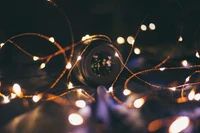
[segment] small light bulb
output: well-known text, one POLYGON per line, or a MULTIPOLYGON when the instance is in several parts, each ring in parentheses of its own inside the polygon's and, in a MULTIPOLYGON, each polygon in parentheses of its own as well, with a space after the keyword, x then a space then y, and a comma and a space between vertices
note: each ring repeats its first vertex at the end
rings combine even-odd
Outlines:
POLYGON ((80 89, 76 90, 80 93, 82 92, 82 89, 80 89))
POLYGON ((181 62, 182 66, 186 67, 187 65, 188 67, 188 61, 186 60, 184 60, 181 62))
POLYGON ((180 42, 184 41, 183 40, 182 36, 180 36, 178 40, 180 42))
POLYGON ((124 44, 125 43, 125 39, 122 37, 118 37, 117 39, 117 43, 120 44, 124 44))
POLYGON ((200 56, 198 52, 196 52, 196 57, 199 58, 200 58, 200 56))
POLYGON ((155 30, 156 28, 155 24, 154 23, 150 23, 149 26, 150 31, 151 30, 155 30))
POLYGON ((119 55, 116 51, 115 53, 115 56, 118 57, 119 57, 119 55))
POLYGON ((142 52, 141 51, 139 48, 135 48, 134 51, 135 54, 138 55, 142 52))
POLYGON ((15 93, 11 93, 10 98, 11 99, 17 98, 16 97, 17 95, 15 93))
POLYGON ((172 87, 168 89, 171 89, 169 90, 176 91, 176 87, 172 87))
POLYGON ((190 120, 189 118, 185 116, 180 116, 182 117, 178 117, 170 126, 169 129, 169 133, 180 133, 181 132, 189 126, 190 120))
POLYGON ((49 41, 53 43, 55 42, 55 39, 52 37, 51 38, 50 36, 49 41))
POLYGON ((68 119, 71 124, 75 126, 80 125, 83 123, 83 119, 82 116, 78 115, 80 114, 73 113, 69 115, 68 119))
POLYGON ((141 98, 134 101, 134 106, 135 108, 139 108, 143 106, 141 105, 143 105, 145 101, 144 98, 141 98))
POLYGON ((22 93, 21 88, 19 84, 14 84, 12 90, 13 88, 13 92, 18 96, 21 96, 22 93))
POLYGON ((77 100, 75 103, 76 106, 80 108, 84 108, 86 106, 86 102, 83 100, 77 100))
POLYGON ((41 98, 41 95, 34 95, 32 98, 33 102, 37 103, 41 98))
POLYGON ((200 100, 200 93, 197 93, 194 98, 197 102, 198 101, 200 100))
POLYGON ((192 89, 190 93, 188 94, 188 98, 190 101, 194 99, 195 97, 195 91, 192 89))
POLYGON ((67 62, 66 69, 71 69, 72 65, 71 62, 67 62))
POLYGON ((6 43, 1 43, 0 46, 1 49, 5 44, 6 43))
POLYGON ((81 60, 82 57, 80 55, 77 57, 77 61, 81 60))
POLYGON ((135 38, 131 36, 129 36, 127 37, 127 41, 130 45, 134 45, 135 41, 135 38))
POLYGON ((167 68, 163 67, 158 69, 161 71, 163 71, 167 68))
POLYGON ((47 64, 43 63, 40 65, 40 69, 42 69, 46 67, 46 65, 47 64))
POLYGON ((86 34, 88 35, 83 36, 81 40, 84 41, 90 38, 90 35, 86 34))
POLYGON ((69 82, 67 86, 69 88, 67 89, 72 89, 73 87, 73 86, 72 82, 69 82))
POLYGON ((127 89, 124 89, 123 93, 126 97, 127 96, 131 94, 131 91, 127 89))
POLYGON ((185 82, 189 82, 190 78, 190 76, 188 76, 185 80, 185 82))
POLYGON ((146 25, 142 24, 144 25, 141 25, 141 29, 142 31, 146 31, 147 29, 146 25))
POLYGON ((33 56, 33 60, 36 61, 40 58, 36 56, 33 56))
POLYGON ((111 86, 108 91, 109 92, 113 92, 113 87, 111 86))
POLYGON ((8 96, 4 96, 3 99, 3 103, 6 104, 10 102, 10 100, 8 96))

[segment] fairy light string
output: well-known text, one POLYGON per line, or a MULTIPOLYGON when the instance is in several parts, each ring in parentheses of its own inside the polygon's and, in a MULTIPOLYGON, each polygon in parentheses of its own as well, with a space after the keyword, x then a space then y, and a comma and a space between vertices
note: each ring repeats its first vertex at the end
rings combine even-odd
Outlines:
MULTIPOLYGON (((50 37, 37 33, 25 33, 14 36, 10 38, 6 41, 5 42, 0 44, 0 48, 3 48, 6 43, 11 43, 21 51, 30 57, 35 61, 40 61, 45 60, 44 64, 42 68, 45 68, 45 65, 54 57, 62 53, 65 60, 66 66, 68 62, 69 63, 73 63, 72 62, 73 57, 78 59, 72 64, 72 65, 69 69, 67 77, 67 83, 70 82, 69 78, 70 78, 72 70, 77 64, 81 57, 90 45, 92 41, 96 40, 100 40, 104 38, 106 38, 112 43, 108 36, 102 35, 96 35, 88 36, 90 37, 85 40, 81 40, 80 42, 75 43, 74 40, 72 29, 68 19, 65 14, 52 0, 48 1, 52 4, 64 15, 70 30, 71 38, 72 42, 71 46, 67 46, 63 48, 62 48, 60 44, 56 42, 54 38, 50 37), (19 37, 23 37, 24 36, 36 36, 45 39, 50 42, 54 44, 58 49, 59 50, 49 55, 43 57, 39 56, 33 55, 22 48, 13 41, 15 39, 19 37), (89 41, 89 45, 88 43, 85 48, 80 52, 80 55, 74 55, 74 48, 82 43, 89 41), (65 52, 71 50, 69 61, 68 59, 65 53, 65 52)), ((169 56, 160 63, 154 67, 153 68, 134 73, 129 69, 126 65, 132 53, 134 46, 132 43, 130 51, 124 63, 122 58, 118 56, 117 56, 123 66, 123 69, 120 71, 111 85, 113 89, 116 82, 121 74, 124 68, 127 69, 132 75, 128 78, 127 79, 124 84, 124 89, 130 90, 127 85, 131 79, 135 77, 144 83, 155 88, 166 88, 168 89, 175 88, 175 90, 182 87, 182 94, 184 91, 184 87, 188 85, 196 85, 200 84, 200 82, 191 83, 185 82, 181 85, 170 87, 162 87, 158 85, 153 84, 138 77, 138 75, 139 75, 154 71, 161 71, 170 70, 185 69, 185 67, 177 67, 165 68, 167 67, 159 68, 163 65, 171 58, 171 56, 175 49, 173 49, 169 56)), ((61 73, 55 81, 50 87, 50 88, 43 92, 41 92, 36 95, 24 95, 20 98, 33 98, 33 97, 38 95, 42 95, 48 92, 49 90, 54 88, 55 86, 59 81, 66 73, 68 69, 65 66, 61 73)), ((42 97, 41 100, 46 100, 46 101, 55 99, 62 96, 69 94, 72 92, 76 92, 79 90, 69 90, 69 89, 65 92, 60 94, 46 99, 42 97)), ((119 104, 123 104, 124 102, 118 99, 114 94, 114 88, 110 93, 114 100, 115 99, 119 104)), ((93 101, 95 101, 95 99, 83 89, 81 89, 81 92, 93 101)), ((8 103, 10 99, 6 96, 4 94, 0 93, 0 97, 2 97, 8 103)), ((139 34, 141 29, 139 27, 136 33, 134 42, 134 44, 139 34)), ((194 65, 192 66, 188 66, 187 69, 192 68, 199 68, 200 66, 200 65, 194 65)), ((183 31, 183 25, 182 23, 180 34, 180 37, 183 31)), ((145 20, 148 17, 146 16, 141 23, 142 24, 145 20)), ((189 77, 196 73, 200 73, 197 71, 192 74, 189 77)), ((180 40, 178 40, 176 44, 180 42, 180 40)), ((114 46, 114 50, 117 51, 115 47, 114 46)), ((145 100, 143 101, 147 100, 143 97, 145 100)), ((135 93, 131 94, 132 95, 135 93)))

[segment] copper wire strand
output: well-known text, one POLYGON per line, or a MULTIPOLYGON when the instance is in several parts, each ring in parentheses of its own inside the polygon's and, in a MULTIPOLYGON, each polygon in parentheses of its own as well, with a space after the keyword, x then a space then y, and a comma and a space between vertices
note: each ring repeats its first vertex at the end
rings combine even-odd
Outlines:
POLYGON ((54 7, 60 11, 60 12, 64 17, 69 29, 71 38, 71 44, 72 42, 71 47, 71 51, 69 59, 69 61, 70 63, 73 57, 74 51, 74 36, 71 24, 66 14, 65 15, 65 11, 64 13, 63 10, 56 5, 57 4, 52 1, 49 1, 54 7))

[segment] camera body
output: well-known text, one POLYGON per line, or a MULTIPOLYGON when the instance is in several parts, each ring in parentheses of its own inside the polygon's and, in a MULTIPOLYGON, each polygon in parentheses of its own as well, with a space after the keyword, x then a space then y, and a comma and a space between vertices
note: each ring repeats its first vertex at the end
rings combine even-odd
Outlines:
POLYGON ((123 58, 122 57, 119 51, 115 45, 110 41, 106 38, 103 38, 99 39, 91 39, 88 45, 83 43, 75 48, 75 55, 80 55, 83 50, 85 49, 85 50, 81 56, 81 60, 79 61, 78 62, 74 68, 72 73, 73 77, 72 78, 72 82, 76 84, 83 84, 89 86, 96 87, 100 85, 109 86, 116 78, 116 77, 122 69, 122 64, 119 60, 123 58))

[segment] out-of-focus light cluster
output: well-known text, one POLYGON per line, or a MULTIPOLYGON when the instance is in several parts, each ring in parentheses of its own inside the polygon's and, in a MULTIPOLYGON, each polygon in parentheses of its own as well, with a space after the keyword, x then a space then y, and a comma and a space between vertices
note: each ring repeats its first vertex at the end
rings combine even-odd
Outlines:
POLYGON ((141 108, 144 103, 145 103, 145 99, 144 98, 140 98, 134 101, 134 107, 137 108, 141 108))
POLYGON ((188 117, 182 116, 180 117, 179 117, 170 125, 169 129, 169 133, 179 133, 186 129, 189 125, 190 123, 190 119, 188 117))
POLYGON ((77 100, 75 103, 76 106, 80 108, 84 108, 86 106, 86 102, 83 100, 77 100))
POLYGON ((135 38, 133 36, 129 36, 127 37, 127 41, 130 45, 134 45, 135 41, 135 38))
POLYGON ((69 115, 68 119, 70 123, 71 124, 75 126, 81 125, 84 121, 82 116, 76 113, 73 113, 69 115))
POLYGON ((117 43, 120 44, 124 44, 125 43, 125 39, 122 37, 118 37, 117 39, 117 43))
POLYGON ((138 48, 134 48, 134 53, 137 55, 139 55, 141 52, 142 51, 138 48))
POLYGON ((22 95, 22 93, 21 88, 19 84, 14 84, 13 87, 13 92, 19 97, 23 96, 22 95))
POLYGON ((41 95, 34 95, 32 98, 33 102, 37 103, 42 97, 41 95))

